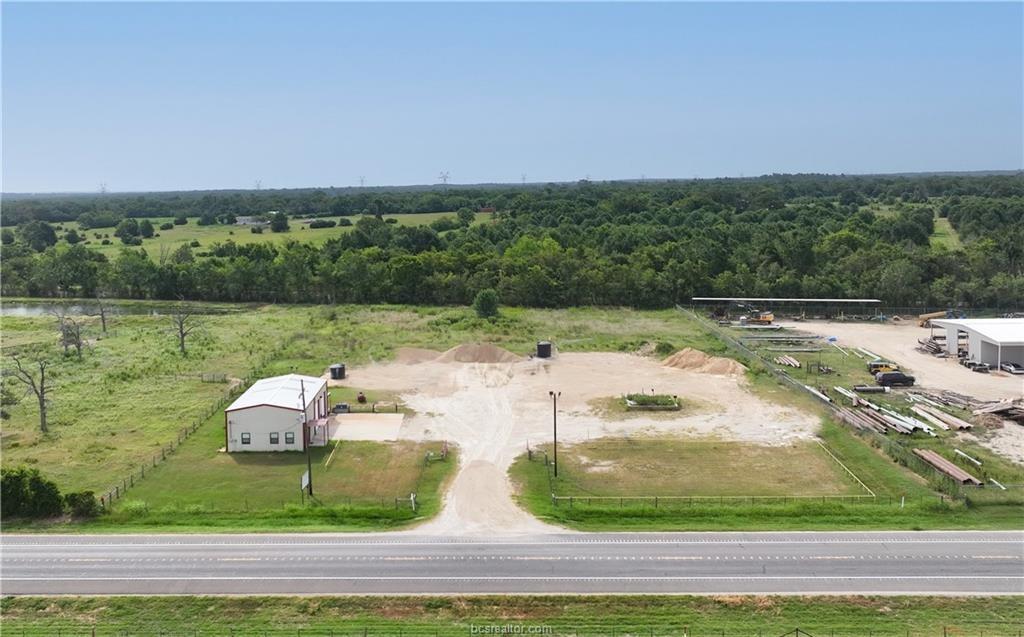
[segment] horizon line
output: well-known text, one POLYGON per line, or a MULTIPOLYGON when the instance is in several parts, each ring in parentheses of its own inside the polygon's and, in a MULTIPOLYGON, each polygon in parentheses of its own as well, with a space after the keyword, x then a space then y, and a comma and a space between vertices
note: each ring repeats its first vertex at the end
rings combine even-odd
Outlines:
POLYGON ((74 190, 34 191, 0 191, 0 197, 14 196, 22 197, 69 196, 105 196, 182 193, 269 192, 318 190, 341 190, 346 191, 402 189, 413 189, 494 187, 525 188, 549 185, 571 185, 585 183, 607 184, 622 183, 639 184, 730 180, 735 181, 755 180, 773 177, 796 177, 809 176, 832 177, 900 177, 1009 175, 1024 173, 1024 166, 1017 168, 1003 169, 948 170, 849 173, 785 172, 754 175, 673 177, 639 177, 606 179, 548 180, 525 182, 412 183, 404 184, 332 186, 248 187, 194 188, 109 191, 78 191, 74 190))

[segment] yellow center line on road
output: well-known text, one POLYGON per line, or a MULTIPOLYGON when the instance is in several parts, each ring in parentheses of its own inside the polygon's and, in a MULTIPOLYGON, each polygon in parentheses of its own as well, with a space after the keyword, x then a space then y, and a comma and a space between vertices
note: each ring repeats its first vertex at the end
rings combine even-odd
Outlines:
POLYGON ((73 562, 109 562, 114 560, 107 558, 70 558, 66 561, 73 562))

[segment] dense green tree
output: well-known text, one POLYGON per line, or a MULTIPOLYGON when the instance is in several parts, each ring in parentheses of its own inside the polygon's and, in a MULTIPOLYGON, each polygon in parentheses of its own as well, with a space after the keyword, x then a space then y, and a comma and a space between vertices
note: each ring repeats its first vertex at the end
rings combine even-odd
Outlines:
POLYGON ((498 294, 494 289, 486 288, 478 292, 475 297, 472 306, 477 316, 481 318, 492 318, 497 316, 499 311, 499 299, 498 294))
POLYGON ((286 213, 278 212, 270 215, 270 229, 274 232, 286 232, 290 230, 288 219, 286 213))
POLYGON ((54 245, 57 241, 56 231, 49 223, 39 220, 33 220, 24 224, 18 228, 20 235, 22 241, 37 252, 41 252, 50 246, 54 245))

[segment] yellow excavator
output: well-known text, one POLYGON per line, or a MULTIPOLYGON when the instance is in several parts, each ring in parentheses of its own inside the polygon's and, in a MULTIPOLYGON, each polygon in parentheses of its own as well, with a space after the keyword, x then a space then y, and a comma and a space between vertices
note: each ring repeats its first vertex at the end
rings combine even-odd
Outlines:
POLYGON ((774 320, 774 314, 770 311, 765 311, 751 310, 745 315, 740 317, 740 324, 759 325, 771 325, 774 320))

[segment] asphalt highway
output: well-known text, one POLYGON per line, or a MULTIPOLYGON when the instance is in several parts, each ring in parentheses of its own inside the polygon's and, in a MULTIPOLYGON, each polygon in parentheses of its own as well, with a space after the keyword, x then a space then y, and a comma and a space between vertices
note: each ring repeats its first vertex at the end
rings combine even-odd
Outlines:
POLYGON ((1024 594, 1024 532, 955 532, 871 532, 558 534, 499 538, 450 538, 410 534, 372 535, 312 534, 266 535, 5 535, 0 538, 0 586, 3 594, 378 594, 425 593, 777 593, 781 594, 854 593, 903 594, 1024 594))

